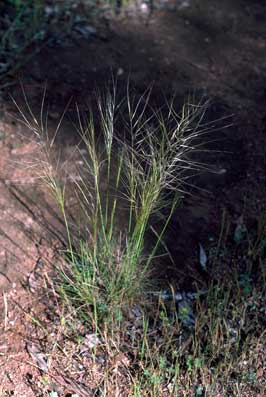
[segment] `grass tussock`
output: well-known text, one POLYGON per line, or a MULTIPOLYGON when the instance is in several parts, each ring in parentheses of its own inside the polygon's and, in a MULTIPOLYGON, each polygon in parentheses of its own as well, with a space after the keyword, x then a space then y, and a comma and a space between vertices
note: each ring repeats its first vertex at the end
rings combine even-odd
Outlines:
POLYGON ((48 137, 42 116, 39 123, 30 111, 30 119, 22 114, 25 123, 34 133, 39 141, 41 156, 38 165, 38 175, 49 188, 60 210, 65 226, 67 242, 64 252, 66 266, 60 270, 60 289, 63 296, 82 313, 87 313, 89 308, 97 319, 104 318, 114 312, 120 313, 121 309, 141 296, 145 290, 152 262, 156 257, 159 248, 164 246, 163 237, 172 215, 181 197, 188 174, 199 170, 200 165, 191 161, 189 156, 196 148, 193 144, 198 135, 208 132, 208 126, 202 122, 206 105, 185 104, 178 115, 170 105, 165 119, 161 111, 154 111, 148 105, 148 94, 134 103, 128 95, 125 103, 116 104, 115 91, 104 99, 98 100, 97 127, 92 113, 84 120, 77 109, 79 129, 81 141, 76 150, 80 155, 82 167, 76 170, 76 178, 70 177, 60 168, 58 159, 52 157, 57 131, 52 139, 48 137), (76 196, 78 207, 75 215, 78 220, 76 226, 68 215, 67 199, 69 195, 76 196), (122 133, 117 131, 116 120, 121 113, 124 120, 122 133), (161 227, 156 231, 152 226, 154 219, 160 215, 161 227), (147 235, 153 229, 153 243, 146 246, 147 235), (124 221, 120 222, 123 215, 124 221))

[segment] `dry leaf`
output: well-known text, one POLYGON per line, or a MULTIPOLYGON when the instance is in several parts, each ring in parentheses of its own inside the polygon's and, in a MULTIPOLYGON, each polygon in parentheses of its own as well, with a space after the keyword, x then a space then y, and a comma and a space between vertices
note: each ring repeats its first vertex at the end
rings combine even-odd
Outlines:
POLYGON ((28 352, 32 358, 36 363, 40 370, 44 372, 48 372, 48 368, 47 361, 44 354, 40 351, 40 348, 36 345, 31 343, 27 343, 26 346, 28 352))

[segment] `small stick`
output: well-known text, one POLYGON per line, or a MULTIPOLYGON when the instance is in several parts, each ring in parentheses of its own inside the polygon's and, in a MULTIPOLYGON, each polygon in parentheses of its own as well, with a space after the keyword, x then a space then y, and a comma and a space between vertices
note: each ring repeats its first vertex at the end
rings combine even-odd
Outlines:
POLYGON ((3 294, 4 308, 4 330, 6 331, 8 323, 8 306, 7 299, 5 291, 3 294))

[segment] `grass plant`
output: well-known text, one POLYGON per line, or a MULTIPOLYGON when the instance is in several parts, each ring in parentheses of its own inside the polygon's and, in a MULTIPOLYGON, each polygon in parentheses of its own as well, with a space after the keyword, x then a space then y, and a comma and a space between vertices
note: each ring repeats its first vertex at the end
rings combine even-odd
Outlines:
POLYGON ((164 246, 163 237, 173 213, 183 192, 188 175, 200 169, 201 165, 191 161, 189 156, 191 152, 197 150, 197 145, 193 146, 194 140, 201 134, 208 132, 209 126, 203 122, 203 115, 207 104, 194 105, 186 103, 178 115, 171 105, 163 117, 162 111, 154 111, 148 104, 149 91, 137 100, 132 100, 128 94, 125 103, 116 103, 115 88, 113 93, 98 101, 98 110, 97 125, 92 113, 84 120, 77 109, 79 131, 81 142, 76 148, 84 166, 76 170, 76 178, 72 179, 60 168, 58 159, 52 159, 53 149, 60 124, 53 138, 49 139, 43 119, 43 103, 40 122, 29 109, 29 118, 22 114, 24 122, 35 134, 39 142, 43 160, 38 165, 38 173, 49 188, 59 207, 65 226, 67 243, 64 252, 66 266, 60 270, 60 288, 62 295, 84 314, 90 310, 97 319, 102 319, 119 312, 131 302, 141 299, 148 283, 151 265, 160 249, 164 246), (77 200, 78 208, 76 216, 81 220, 81 227, 77 229, 68 214, 67 197, 74 194, 77 200), (152 225, 159 213, 161 218, 161 226, 153 235, 153 244, 147 244, 147 234, 153 230, 152 225), (123 131, 117 131, 116 119, 121 116, 124 121, 123 131), (120 222, 123 215, 124 221, 120 222))

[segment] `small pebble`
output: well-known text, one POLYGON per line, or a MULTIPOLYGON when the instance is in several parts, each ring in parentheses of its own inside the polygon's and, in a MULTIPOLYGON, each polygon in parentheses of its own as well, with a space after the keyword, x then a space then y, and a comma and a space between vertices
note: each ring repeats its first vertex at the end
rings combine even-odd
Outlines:
POLYGON ((117 76, 120 76, 124 74, 124 70, 122 68, 118 68, 117 72, 117 76))

